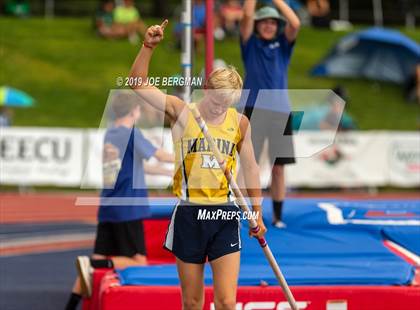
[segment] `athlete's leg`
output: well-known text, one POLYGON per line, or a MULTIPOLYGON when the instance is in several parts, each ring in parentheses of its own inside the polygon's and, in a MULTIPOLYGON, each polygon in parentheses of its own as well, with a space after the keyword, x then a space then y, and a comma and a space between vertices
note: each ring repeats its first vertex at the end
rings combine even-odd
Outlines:
POLYGON ((236 295, 240 261, 240 251, 225 255, 210 262, 213 271, 214 301, 216 310, 235 310, 236 304, 236 295))
POLYGON ((180 278, 182 293, 183 310, 200 310, 203 308, 204 300, 204 264, 199 264, 187 263, 177 258, 176 261, 179 278, 180 278))
MULTIPOLYGON (((131 266, 139 266, 147 264, 147 260, 145 256, 140 254, 137 254, 132 257, 117 256, 109 258, 106 256, 99 254, 93 254, 91 257, 91 265, 94 265, 99 262, 102 263, 102 267, 104 267, 106 261, 110 260, 113 263, 111 264, 108 263, 108 266, 111 265, 115 268, 125 268, 131 266)), ((72 289, 72 293, 79 295, 82 295, 83 290, 81 284, 80 278, 78 275, 72 289)))
POLYGON ((283 202, 285 198, 286 192, 285 178, 284 171, 284 165, 274 165, 272 169, 272 177, 270 189, 272 199, 273 209, 273 224, 279 227, 283 227, 282 218, 283 202))
POLYGON ((135 254, 135 255, 131 257, 119 256, 112 257, 111 259, 115 268, 121 269, 124 268, 131 266, 136 266, 147 265, 147 260, 146 256, 139 254, 135 254))
POLYGON ((291 123, 292 123, 292 116, 288 113, 273 113, 272 116, 271 122, 273 126, 273 130, 270 134, 268 139, 269 143, 269 151, 270 161, 273 166, 272 171, 271 194, 273 202, 273 222, 276 227, 284 227, 282 220, 282 216, 283 202, 286 195, 285 172, 284 166, 295 162, 295 157, 293 141, 293 135, 291 123), (283 133, 279 138, 278 133, 283 133))
MULTIPOLYGON (((80 278, 78 275, 77 277, 74 284, 72 289, 72 293, 78 294, 81 295, 82 291, 81 287, 80 278)), ((92 259, 100 260, 102 259, 106 259, 106 256, 101 255, 97 254, 93 254, 92 257, 92 259)))
POLYGON ((91 258, 95 260, 101 260, 106 259, 108 258, 104 255, 100 254, 94 254, 96 253, 92 254, 91 258))
POLYGON ((76 263, 78 274, 73 286, 71 295, 66 308, 68 310, 76 309, 82 295, 89 297, 92 290, 92 277, 91 273, 92 261, 100 262, 102 266, 106 264, 107 257, 106 253, 111 253, 115 251, 113 243, 113 239, 111 233, 110 228, 108 223, 99 223, 97 227, 96 239, 95 240, 94 253, 89 260, 89 257, 77 257, 76 263), (97 254, 101 252, 105 254, 97 254))
POLYGON ((274 165, 272 169, 272 176, 271 191, 271 195, 274 201, 275 200, 284 200, 286 192, 285 187, 284 165, 274 165))

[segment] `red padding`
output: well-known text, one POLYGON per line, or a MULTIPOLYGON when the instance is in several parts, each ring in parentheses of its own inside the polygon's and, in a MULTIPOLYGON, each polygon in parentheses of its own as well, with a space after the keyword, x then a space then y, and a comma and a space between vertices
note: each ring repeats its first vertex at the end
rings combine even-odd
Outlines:
MULTIPOLYGON (((320 310, 331 309, 383 310, 408 309, 420 309, 420 288, 416 287, 366 286, 324 286, 316 287, 300 286, 291 288, 300 309, 320 310), (336 306, 347 304, 347 308, 340 308, 336 306)), ((103 279, 101 289, 101 310, 134 309, 169 309, 174 310, 181 309, 181 292, 179 286, 120 286, 113 280, 103 279)), ((280 288, 272 286, 270 287, 239 287, 237 297, 237 309, 288 309, 286 301, 280 288)), ((203 309, 208 310, 212 309, 211 305, 213 294, 211 286, 205 288, 205 304, 203 309)))
POLYGON ((168 219, 161 219, 157 220, 144 220, 144 226, 146 246, 147 256, 148 260, 159 261, 163 263, 170 263, 175 262, 175 258, 172 253, 163 249, 163 245, 169 221, 168 219))
MULTIPOLYGON (((169 219, 160 219, 158 220, 144 220, 144 230, 148 263, 148 264, 152 265, 154 264, 171 263, 175 262, 175 257, 169 252, 163 249, 162 247, 166 233, 167 228, 169 224, 169 219)), ((99 300, 99 290, 101 286, 101 281, 105 274, 112 269, 95 269, 93 277, 93 292, 92 297, 83 301, 83 310, 93 310, 100 309, 99 300)))
POLYGON ((99 300, 100 292, 99 292, 101 285, 102 278, 104 277, 106 273, 110 272, 115 278, 115 272, 111 269, 104 269, 100 268, 102 269, 95 269, 93 276, 92 298, 86 298, 83 300, 83 304, 82 309, 85 310, 92 310, 99 309, 99 300))

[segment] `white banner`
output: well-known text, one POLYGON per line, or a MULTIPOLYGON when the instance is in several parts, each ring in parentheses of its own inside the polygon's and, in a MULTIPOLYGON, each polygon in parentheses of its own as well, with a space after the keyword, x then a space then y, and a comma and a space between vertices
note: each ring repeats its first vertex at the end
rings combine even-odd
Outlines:
MULTIPOLYGON (((297 154, 308 154, 324 145, 323 150, 310 157, 297 159, 297 164, 286 166, 286 183, 288 187, 312 187, 317 188, 330 187, 387 186, 411 187, 420 186, 420 135, 416 132, 394 132, 378 131, 341 133, 337 135, 334 144, 325 149, 326 141, 330 141, 331 133, 306 131, 293 136, 297 154)), ((0 129, 0 184, 71 186, 85 188, 102 188, 102 154, 104 130, 93 129, 85 130, 78 129, 13 127, 0 129)), ((170 152, 173 148, 170 129, 142 129, 143 134, 157 147, 162 147, 170 152)), ((171 183, 171 177, 146 175, 146 183, 149 188, 167 188, 171 183)), ((271 169, 267 164, 267 154, 265 150, 260 167, 262 186, 269 186, 271 169)), ((150 159, 149 164, 158 163, 155 159, 150 159)))
POLYGON ((101 129, 90 129, 85 131, 87 144, 85 155, 86 159, 82 167, 83 171, 80 186, 83 189, 102 189, 102 164, 103 142, 104 138, 105 130, 101 129))
POLYGON ((406 132, 396 133, 394 132, 389 134, 389 140, 388 147, 386 152, 387 158, 388 183, 391 185, 405 187, 420 186, 420 133, 404 133, 406 132))
POLYGON ((81 168, 82 164, 84 131, 76 129, 52 128, 32 128, 28 127, 14 128, 0 128, 0 184, 39 185, 74 186, 79 186, 81 178, 81 168))
POLYGON ((332 145, 323 149, 321 147, 325 144, 324 140, 328 139, 330 135, 322 132, 309 132, 309 131, 295 136, 295 142, 297 153, 303 154, 305 149, 322 149, 322 150, 310 157, 306 158, 296 158, 296 165, 286 165, 286 182, 287 186, 296 187, 300 186, 317 187, 339 187, 382 186, 387 184, 387 175, 386 173, 388 164, 385 152, 388 144, 387 135, 379 132, 343 133, 337 134, 335 141, 332 145))

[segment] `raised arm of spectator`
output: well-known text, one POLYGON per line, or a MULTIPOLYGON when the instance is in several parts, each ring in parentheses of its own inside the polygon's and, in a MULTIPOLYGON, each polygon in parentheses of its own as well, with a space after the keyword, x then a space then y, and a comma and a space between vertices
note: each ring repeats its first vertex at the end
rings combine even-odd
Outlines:
POLYGON ((251 36, 253 32, 254 24, 254 15, 257 2, 256 0, 246 0, 245 2, 244 0, 243 11, 243 17, 240 23, 240 33, 242 41, 242 42, 246 42, 251 36))
MULTIPOLYGON (((286 19, 287 23, 285 29, 285 35, 288 41, 291 42, 295 41, 297 37, 300 27, 301 23, 298 17, 295 13, 287 4, 284 0, 273 0, 273 2, 278 9, 286 19)), ((244 1, 247 2, 249 1, 244 1)))
POLYGON ((170 117, 172 121, 176 121, 179 115, 185 107, 185 103, 180 99, 174 96, 170 96, 161 91, 157 88, 146 84, 149 73, 149 64, 154 50, 163 39, 164 30, 168 22, 166 19, 161 25, 155 25, 148 28, 145 35, 144 42, 131 68, 130 79, 133 83, 130 83, 130 87, 134 89, 139 96, 149 104, 157 109, 166 113, 170 117))

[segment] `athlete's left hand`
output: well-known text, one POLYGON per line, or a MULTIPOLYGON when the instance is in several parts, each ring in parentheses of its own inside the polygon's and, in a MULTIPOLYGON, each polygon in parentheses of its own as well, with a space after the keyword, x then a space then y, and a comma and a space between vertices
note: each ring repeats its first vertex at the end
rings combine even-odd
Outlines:
POLYGON ((264 223, 262 218, 262 214, 260 213, 258 217, 257 224, 258 225, 260 229, 259 229, 258 233, 254 233, 250 228, 249 230, 249 235, 252 237, 260 238, 264 236, 267 231, 267 229, 264 223))
POLYGON ((153 48, 155 47, 163 40, 164 36, 164 32, 165 28, 168 23, 168 19, 165 19, 162 23, 161 25, 157 25, 151 26, 147 29, 145 34, 144 43, 153 48))

